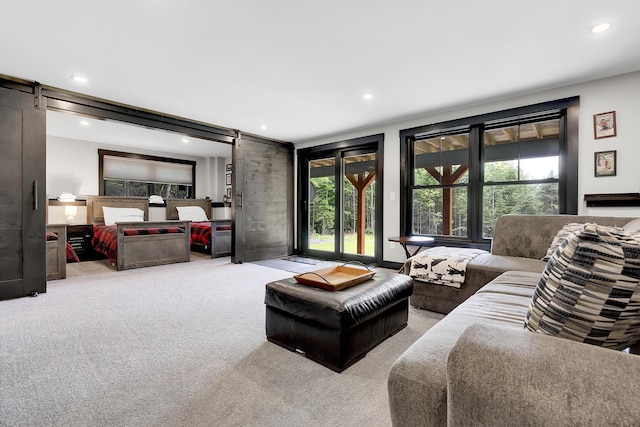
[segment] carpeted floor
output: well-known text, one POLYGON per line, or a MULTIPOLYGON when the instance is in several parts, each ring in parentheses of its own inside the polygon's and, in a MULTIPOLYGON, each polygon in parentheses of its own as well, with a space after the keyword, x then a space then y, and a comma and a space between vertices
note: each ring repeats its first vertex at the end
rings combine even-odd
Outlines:
POLYGON ((375 348, 363 359, 340 374, 266 341, 264 329, 264 286, 267 282, 291 276, 291 272, 249 263, 236 265, 224 258, 117 272, 110 270, 88 276, 82 275, 48 283, 48 292, 37 297, 0 301, 0 426, 390 426, 386 382, 389 367, 404 350, 443 316, 411 308, 408 327, 375 348))
POLYGON ((259 261, 253 261, 252 263, 299 274, 327 267, 344 264, 342 262, 338 262, 319 260, 310 258, 294 256, 284 258, 263 260, 259 261))

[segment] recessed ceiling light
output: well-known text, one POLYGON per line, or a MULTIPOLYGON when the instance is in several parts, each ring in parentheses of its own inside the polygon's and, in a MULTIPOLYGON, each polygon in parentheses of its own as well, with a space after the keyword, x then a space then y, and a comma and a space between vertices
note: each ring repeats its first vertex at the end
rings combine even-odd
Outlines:
POLYGON ((365 94, 364 96, 363 94, 363 99, 367 100, 371 100, 373 97, 373 95, 371 94, 365 94))
POLYGON ((267 126, 265 125, 261 125, 260 128, 262 130, 267 130, 267 126))
POLYGON ((87 79, 85 77, 77 75, 72 75, 71 78, 74 82, 81 83, 86 83, 87 81, 87 79))
POLYGON ((611 24, 607 22, 596 25, 592 28, 592 32, 595 33, 601 33, 606 31, 611 28, 611 24))
POLYGON ((89 122, 85 120, 81 120, 83 121, 80 121, 80 124, 84 126, 88 126, 89 124, 89 122))
POLYGON ((183 138, 181 139, 182 143, 186 143, 185 144, 189 142, 190 141, 186 138, 183 138))

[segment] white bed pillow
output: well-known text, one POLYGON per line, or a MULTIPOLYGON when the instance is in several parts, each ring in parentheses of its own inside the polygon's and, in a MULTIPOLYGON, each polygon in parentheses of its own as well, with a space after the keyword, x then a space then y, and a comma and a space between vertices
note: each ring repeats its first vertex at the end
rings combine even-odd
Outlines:
POLYGON ((178 213, 179 219, 185 221, 189 220, 195 222, 210 221, 206 214, 203 208, 199 206, 183 206, 181 207, 176 207, 178 213))
POLYGON ((115 225, 116 222, 144 222, 144 211, 140 209, 136 208, 119 208, 109 207, 103 206, 103 212, 105 225, 115 225))

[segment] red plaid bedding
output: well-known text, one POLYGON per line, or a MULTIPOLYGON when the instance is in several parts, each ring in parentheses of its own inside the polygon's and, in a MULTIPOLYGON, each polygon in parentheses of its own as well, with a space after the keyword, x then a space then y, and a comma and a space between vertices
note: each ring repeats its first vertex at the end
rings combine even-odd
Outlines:
MULTIPOLYGON (((115 265, 117 262, 117 226, 94 225, 92 244, 96 252, 103 254, 115 265)), ((183 233, 185 232, 184 228, 178 227, 166 227, 162 228, 146 228, 124 229, 124 235, 127 236, 176 233, 183 233)))
MULTIPOLYGON (((191 222, 191 236, 190 241, 191 245, 201 245, 210 252, 211 244, 211 235, 212 233, 211 224, 210 220, 205 222, 191 222)), ((215 229, 216 232, 221 231, 231 231, 231 224, 216 224, 215 229)))
POLYGON ((66 258, 67 262, 80 262, 80 260, 76 252, 73 248, 70 243, 66 242, 66 258))
MULTIPOLYGON (((77 254, 71 245, 67 242, 66 245, 66 258, 67 262, 80 262, 80 260, 77 254)), ((58 236, 56 233, 52 232, 46 232, 46 240, 49 241, 56 241, 58 240, 58 236)))
MULTIPOLYGON (((200 222, 191 222, 191 250, 199 250, 204 249, 204 252, 211 253, 211 221, 204 221, 200 222)), ((231 231, 231 224, 218 224, 214 223, 216 228, 216 232, 221 231, 231 231)))
POLYGON ((192 222, 190 225, 191 231, 191 235, 190 244, 199 244, 204 246, 209 247, 211 240, 211 223, 207 221, 208 222, 192 222))

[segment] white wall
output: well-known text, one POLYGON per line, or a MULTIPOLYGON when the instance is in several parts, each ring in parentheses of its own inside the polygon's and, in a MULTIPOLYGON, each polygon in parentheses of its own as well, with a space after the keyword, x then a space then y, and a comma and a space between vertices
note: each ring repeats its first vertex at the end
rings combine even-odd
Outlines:
POLYGON ((232 172, 226 171, 226 165, 231 163, 231 158, 219 158, 215 158, 215 174, 216 180, 213 188, 215 189, 216 201, 222 201, 226 193, 226 175, 232 172))
POLYGON ((78 195, 98 195, 98 160, 97 145, 93 143, 51 136, 47 136, 46 175, 47 184, 45 189, 51 198, 57 198, 63 191, 78 195))
MULTIPOLYGON (((222 202, 224 192, 224 163, 227 159, 197 157, 171 154, 147 150, 130 150, 123 147, 52 136, 47 136, 46 175, 47 182, 46 191, 50 198, 56 198, 63 192, 69 192, 78 195, 98 195, 99 190, 98 175, 98 149, 133 152, 141 154, 182 159, 196 161, 196 198, 210 197, 214 201, 222 202), (223 164, 220 169, 219 163, 223 164)), ((63 212, 64 208, 51 206, 49 210, 49 223, 63 223, 67 220, 63 212)), ((78 209, 77 223, 85 223, 86 210, 82 207, 78 209)))
POLYGON ((306 148, 369 135, 384 133, 384 153, 383 212, 384 218, 383 231, 385 241, 383 255, 383 260, 400 262, 404 261, 404 252, 397 244, 392 250, 385 238, 400 234, 400 171, 400 147, 399 130, 481 114, 574 96, 580 96, 579 135, 579 201, 579 215, 640 216, 640 208, 587 208, 583 200, 585 194, 614 193, 640 193, 640 119, 640 101, 640 71, 619 76, 520 96, 454 110, 431 114, 410 120, 382 125, 347 133, 294 144, 296 149, 306 148), (593 114, 616 110, 617 128, 617 137, 594 140, 593 114), (594 177, 594 151, 617 150, 617 175, 613 177, 594 177), (390 200, 390 193, 395 193, 395 200, 390 200))

